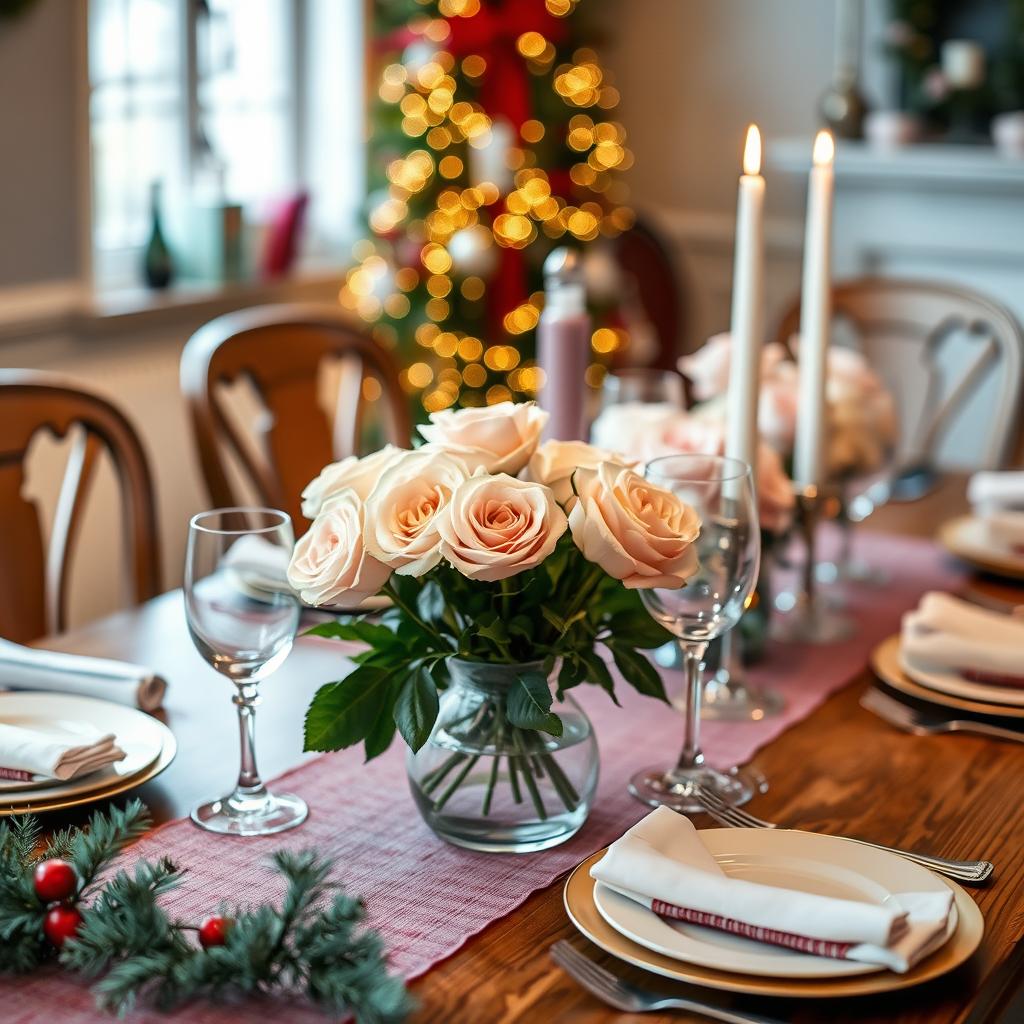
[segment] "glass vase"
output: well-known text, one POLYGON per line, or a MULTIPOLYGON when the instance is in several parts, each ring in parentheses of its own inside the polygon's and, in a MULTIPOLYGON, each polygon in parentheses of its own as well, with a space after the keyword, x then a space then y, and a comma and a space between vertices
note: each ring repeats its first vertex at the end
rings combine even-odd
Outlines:
POLYGON ((407 767, 411 791, 424 820, 440 837, 456 845, 484 852, 531 852, 552 847, 570 839, 587 819, 598 778, 598 751, 590 720, 569 695, 550 708, 563 722, 562 736, 516 727, 509 722, 506 710, 509 694, 521 675, 541 671, 541 663, 497 664, 448 659, 450 686, 441 694, 438 718, 428 740, 418 752, 408 751, 407 767))

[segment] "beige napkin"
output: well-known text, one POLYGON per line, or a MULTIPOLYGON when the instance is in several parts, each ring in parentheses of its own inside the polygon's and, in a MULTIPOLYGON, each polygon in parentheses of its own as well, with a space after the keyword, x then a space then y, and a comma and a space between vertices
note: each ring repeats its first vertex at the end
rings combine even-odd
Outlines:
POLYGON ((987 539, 993 546, 1004 550, 1017 552, 1024 547, 1024 471, 984 471, 973 474, 968 484, 967 495, 976 516, 984 522, 987 539))
POLYGON ((983 517, 988 542, 994 547, 1017 554, 1024 554, 1024 511, 1014 510, 999 510, 990 512, 983 517))
POLYGON ((775 887, 727 876, 701 841, 690 820, 664 807, 655 810, 614 843, 591 871, 591 876, 662 916, 707 926, 802 952, 881 965, 902 974, 943 941, 952 901, 952 892, 896 894, 892 903, 882 906, 775 887))
POLYGON ((904 615, 901 634, 901 655, 908 667, 929 671, 953 672, 973 680, 997 685, 1024 686, 1024 620, 982 608, 945 593, 929 592, 922 599, 917 609, 904 615))
POLYGON ((137 707, 144 711, 153 711, 160 707, 166 690, 166 682, 148 668, 114 660, 33 649, 0 638, 0 689, 47 691, 83 695, 137 707))
POLYGON ((18 726, 0 723, 0 778, 28 781, 38 778, 51 778, 67 781, 89 774, 123 759, 126 754, 116 745, 114 734, 98 735, 84 744, 82 736, 68 733, 46 733, 18 726))
POLYGON ((968 483, 967 496, 969 501, 978 515, 985 515, 992 511, 1000 509, 1024 509, 1024 471, 984 471, 973 474, 968 483))

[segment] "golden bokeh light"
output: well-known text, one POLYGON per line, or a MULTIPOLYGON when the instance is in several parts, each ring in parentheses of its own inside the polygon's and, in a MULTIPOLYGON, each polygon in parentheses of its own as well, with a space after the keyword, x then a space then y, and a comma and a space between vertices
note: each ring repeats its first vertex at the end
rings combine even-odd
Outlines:
POLYGON ((463 297, 470 301, 476 301, 483 297, 486 287, 484 282, 480 277, 474 276, 469 276, 461 283, 460 290, 463 297))

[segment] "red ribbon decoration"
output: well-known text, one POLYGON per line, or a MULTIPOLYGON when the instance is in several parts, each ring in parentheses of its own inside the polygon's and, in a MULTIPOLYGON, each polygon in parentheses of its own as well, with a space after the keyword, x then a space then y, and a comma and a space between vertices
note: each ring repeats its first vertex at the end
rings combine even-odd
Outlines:
POLYGON ((530 83, 525 59, 515 46, 519 37, 528 31, 537 31, 552 43, 558 43, 566 37, 566 22, 548 12, 544 0, 481 0, 480 10, 470 17, 452 17, 447 20, 451 35, 441 45, 459 59, 474 53, 484 58, 486 67, 481 80, 480 103, 491 120, 501 117, 508 119, 518 133, 522 123, 531 118, 530 83))

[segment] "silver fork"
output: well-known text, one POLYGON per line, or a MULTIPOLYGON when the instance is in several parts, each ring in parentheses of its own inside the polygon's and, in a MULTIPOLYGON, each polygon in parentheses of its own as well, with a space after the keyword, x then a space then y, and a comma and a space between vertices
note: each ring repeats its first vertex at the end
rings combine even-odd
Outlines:
MULTIPOLYGON (((965 883, 974 884, 983 882, 990 876, 995 867, 991 862, 979 860, 971 861, 961 861, 927 855, 848 837, 842 837, 865 846, 896 854, 935 872, 965 883)), ((777 824, 763 820, 740 808, 727 804, 706 787, 697 785, 695 794, 710 816, 727 827, 769 829, 778 828, 777 824)))
POLYGON ((621 1011, 638 1013, 672 1009, 678 1009, 730 1024, 784 1024, 775 1019, 703 1003, 689 999, 661 996, 620 979, 585 956, 564 940, 559 940, 549 949, 552 960, 584 988, 603 1001, 621 1011))
POLYGON ((917 735, 933 735, 957 732, 973 734, 1024 744, 1024 733, 986 723, 930 715, 905 704, 872 687, 860 699, 861 706, 901 730, 917 735))

